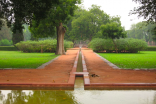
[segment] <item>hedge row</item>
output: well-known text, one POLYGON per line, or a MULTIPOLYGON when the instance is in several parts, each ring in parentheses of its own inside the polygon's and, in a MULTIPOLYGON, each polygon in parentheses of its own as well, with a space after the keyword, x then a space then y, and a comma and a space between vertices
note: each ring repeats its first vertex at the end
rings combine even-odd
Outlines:
MULTIPOLYGON (((115 42, 117 46, 118 51, 119 53, 122 52, 136 53, 141 50, 146 49, 148 45, 147 44, 145 41, 137 39, 133 39, 127 38, 125 39, 116 39, 115 42)), ((97 52, 101 51, 104 52, 104 51, 109 53, 114 52, 115 52, 115 45, 114 45, 112 40, 110 39, 105 39, 95 38, 97 39, 93 39, 88 45, 90 49, 91 48, 94 49, 92 50, 97 52)))
POLYGON ((17 48, 13 46, 0 46, 0 50, 3 51, 17 51, 17 48))
MULTIPOLYGON (((56 52, 57 42, 57 40, 53 39, 49 40, 45 40, 37 41, 22 41, 14 45, 21 51, 26 52, 42 52, 40 51, 45 52, 56 52)), ((65 52, 67 48, 72 48, 73 47, 73 43, 70 41, 66 41, 65 39, 64 44, 65 52)))
POLYGON ((2 39, 1 41, 0 39, 0 46, 9 46, 13 45, 12 41, 10 41, 6 39, 2 39))
POLYGON ((143 50, 146 51, 156 51, 156 46, 148 46, 147 49, 143 50))

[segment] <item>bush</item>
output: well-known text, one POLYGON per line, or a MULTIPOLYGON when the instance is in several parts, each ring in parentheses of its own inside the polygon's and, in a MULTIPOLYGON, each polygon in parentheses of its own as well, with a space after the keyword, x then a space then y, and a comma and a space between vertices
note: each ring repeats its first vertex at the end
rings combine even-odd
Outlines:
POLYGON ((147 49, 143 49, 143 51, 156 51, 156 46, 148 46, 147 49))
MULTIPOLYGON (((146 42, 142 40, 134 39, 127 38, 125 39, 116 39, 115 42, 117 46, 118 52, 126 52, 135 53, 139 51, 147 48, 147 44, 146 42)), ((115 47, 112 40, 110 39, 103 39, 95 38, 97 39, 93 39, 89 44, 89 47, 93 49, 93 51, 99 52, 97 51, 103 51, 105 50, 107 52, 113 52, 115 51, 115 47)))
POLYGON ((104 43, 105 41, 104 40, 99 38, 96 38, 92 40, 88 45, 88 47, 92 48, 93 50, 97 52, 100 51, 104 50, 104 43))
MULTIPOLYGON (((18 48, 18 49, 24 52, 42 52, 40 51, 45 52, 56 52, 57 42, 57 40, 53 39, 49 40, 45 40, 35 41, 22 41, 14 45, 18 48)), ((73 45, 73 43, 69 41, 64 41, 64 46, 66 51, 66 48, 71 48, 73 45)))
POLYGON ((12 45, 12 41, 6 40, 8 39, 2 39, 0 42, 0 46, 11 46, 12 45))
POLYGON ((0 50, 3 51, 17 51, 17 48, 13 46, 0 46, 0 50))

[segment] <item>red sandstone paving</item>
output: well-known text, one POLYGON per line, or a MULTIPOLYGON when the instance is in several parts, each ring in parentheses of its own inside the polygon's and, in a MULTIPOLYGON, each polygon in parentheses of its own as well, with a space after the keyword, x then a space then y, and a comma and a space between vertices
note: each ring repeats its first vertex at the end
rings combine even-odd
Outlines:
POLYGON ((57 59, 48 65, 43 69, 22 69, 4 70, 0 70, 0 83, 48 83, 67 83, 69 79, 69 74, 72 69, 74 63, 78 50, 68 50, 67 53, 67 55, 62 55, 57 59))
POLYGON ((94 53, 93 52, 92 50, 83 50, 87 48, 83 48, 82 51, 83 54, 86 62, 87 69, 89 73, 90 83, 156 83, 156 70, 152 71, 138 70, 137 71, 135 70, 116 69, 114 69, 111 67, 101 59, 94 53), (99 75, 99 77, 91 77, 92 73, 93 74, 99 75))

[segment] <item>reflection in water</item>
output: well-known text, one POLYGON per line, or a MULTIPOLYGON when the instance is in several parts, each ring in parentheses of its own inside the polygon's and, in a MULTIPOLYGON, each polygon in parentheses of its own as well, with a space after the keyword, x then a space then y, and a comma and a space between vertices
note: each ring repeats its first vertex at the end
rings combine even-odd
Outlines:
POLYGON ((0 93, 0 104, 156 104, 156 91, 154 90, 124 90, 126 91, 120 90, 109 90, 111 91, 105 90, 86 90, 88 91, 83 90, 65 91, 44 91, 40 90, 36 91, 26 90, 28 91, 22 90, 10 90, 12 91, 5 90, 1 90, 0 93))
POLYGON ((21 90, 13 90, 9 93, 7 93, 7 98, 1 101, 4 102, 1 104, 64 104, 62 103, 67 104, 78 104, 75 100, 74 102, 74 97, 71 93, 70 91, 29 91, 24 92, 21 90), (25 93, 27 92, 27 94, 25 93), (34 93, 31 93, 32 92, 34 93))

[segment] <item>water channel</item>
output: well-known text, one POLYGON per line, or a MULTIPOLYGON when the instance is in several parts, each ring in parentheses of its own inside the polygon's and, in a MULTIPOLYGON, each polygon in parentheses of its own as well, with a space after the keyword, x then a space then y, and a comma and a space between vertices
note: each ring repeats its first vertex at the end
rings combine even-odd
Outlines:
MULTIPOLYGON (((114 90, 84 90, 83 79, 82 77, 76 77, 75 86, 74 85, 74 90, 0 90, 0 104, 156 104, 156 90, 114 90)), ((77 71, 80 72, 82 71, 81 52, 80 53, 79 58, 77 71)))

